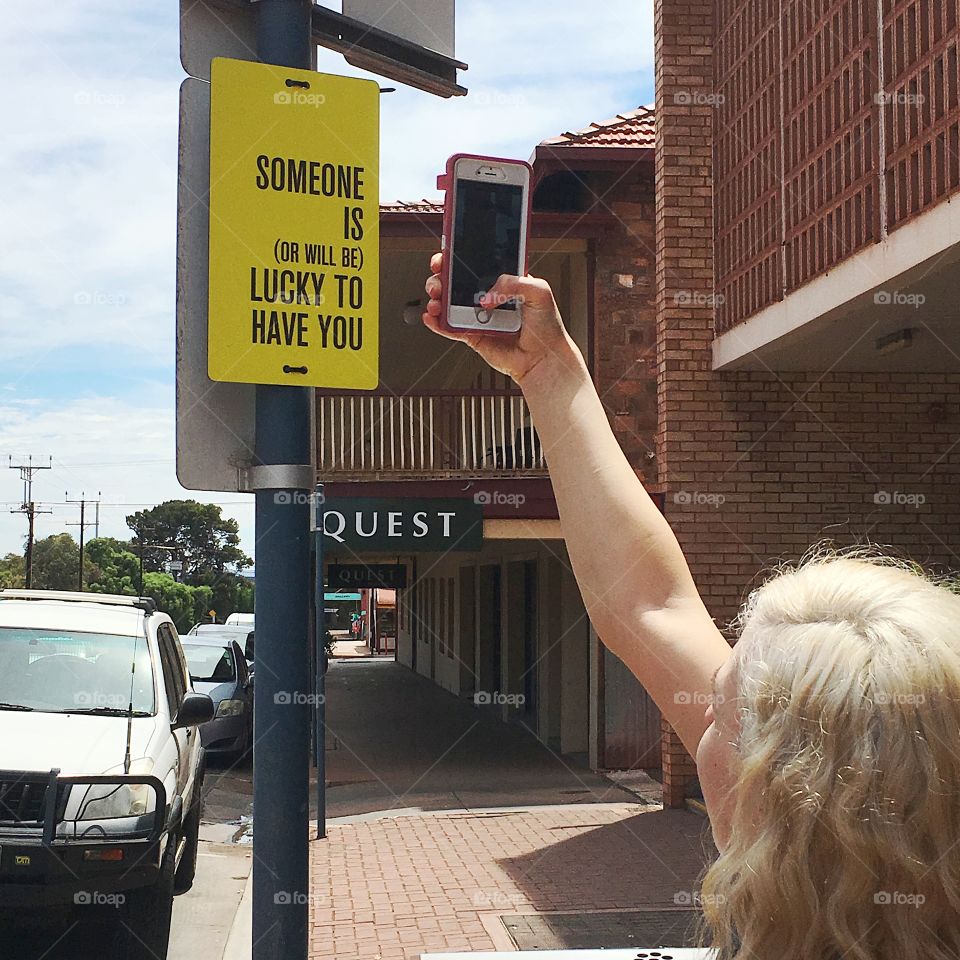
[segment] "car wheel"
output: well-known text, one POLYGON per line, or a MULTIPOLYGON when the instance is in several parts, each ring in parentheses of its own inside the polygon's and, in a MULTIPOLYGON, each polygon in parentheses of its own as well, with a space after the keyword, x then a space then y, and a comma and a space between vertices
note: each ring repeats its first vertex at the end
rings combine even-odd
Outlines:
POLYGON ((186 842, 180 862, 175 874, 174 894, 178 895, 188 892, 192 887, 195 877, 197 861, 199 840, 199 828, 201 816, 201 803, 198 798, 185 822, 183 829, 183 837, 186 842))
POLYGON ((203 807, 203 785, 205 774, 205 764, 196 779, 195 788, 195 799, 190 812, 184 823, 182 836, 186 842, 180 862, 175 874, 174 891, 175 895, 186 893, 191 889, 195 878, 199 843, 199 829, 203 807))
POLYGON ((156 884, 132 890, 127 893, 122 916, 123 921, 122 938, 123 942, 122 955, 126 960, 165 960, 168 949, 175 882, 177 837, 173 834, 169 839, 156 884))

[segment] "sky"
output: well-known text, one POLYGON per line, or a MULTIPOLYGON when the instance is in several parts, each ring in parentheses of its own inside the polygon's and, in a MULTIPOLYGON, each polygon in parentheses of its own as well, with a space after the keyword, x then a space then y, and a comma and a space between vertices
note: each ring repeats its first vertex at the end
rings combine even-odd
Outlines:
MULTIPOLYGON (((37 537, 68 530, 76 537, 79 507, 65 500, 101 498, 99 535, 128 537, 124 516, 167 499, 189 498, 222 504, 224 514, 238 520, 244 549, 253 551, 253 495, 185 491, 177 482, 175 468, 174 358, 178 88, 185 75, 179 61, 179 11, 173 0, 61 0, 57 3, 9 5, 0 21, 0 79, 4 95, 4 137, 0 160, 0 509, 0 555, 23 549, 27 518, 11 512, 22 501, 21 475, 7 464, 52 459, 52 468, 36 473, 33 496, 48 512, 37 517, 37 537)), ((459 77, 469 95, 447 100, 402 86, 381 100, 381 202, 437 197, 435 180, 450 153, 469 152, 527 159, 538 141, 653 101, 653 0, 613 0, 597 5, 575 0, 462 0, 457 4, 456 56, 470 65, 459 77)), ((370 76, 349 66, 339 54, 320 48, 317 67, 323 72, 370 76)))

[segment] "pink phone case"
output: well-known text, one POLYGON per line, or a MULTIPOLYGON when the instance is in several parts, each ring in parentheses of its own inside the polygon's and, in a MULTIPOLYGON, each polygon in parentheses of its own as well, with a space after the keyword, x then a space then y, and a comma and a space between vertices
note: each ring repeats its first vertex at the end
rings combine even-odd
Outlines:
MULTIPOLYGON (((458 333, 464 333, 463 329, 450 326, 447 319, 449 307, 451 259, 447 254, 450 246, 453 230, 453 196, 455 176, 455 165, 459 159, 481 160, 493 163, 519 165, 527 168, 530 179, 527 191, 527 207, 526 216, 527 236, 524 245, 524 261, 522 265, 522 275, 527 272, 530 219, 532 210, 532 169, 527 162, 466 153, 457 153, 448 158, 445 173, 437 177, 437 188, 446 192, 442 229, 442 249, 444 254, 441 278, 443 294, 439 324, 445 329, 458 333)), ((517 331, 483 330, 484 335, 497 336, 516 336, 517 331)))

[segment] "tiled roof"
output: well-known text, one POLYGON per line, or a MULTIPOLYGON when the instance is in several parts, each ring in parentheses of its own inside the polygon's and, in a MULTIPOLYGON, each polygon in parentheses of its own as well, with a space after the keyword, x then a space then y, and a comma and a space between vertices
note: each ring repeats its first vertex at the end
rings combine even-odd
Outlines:
POLYGON ((567 132, 559 136, 544 140, 541 145, 552 146, 572 145, 581 146, 614 147, 654 147, 655 140, 654 110, 650 107, 640 107, 635 110, 627 111, 608 120, 592 123, 582 130, 567 132))
MULTIPOLYGON (((634 110, 622 113, 611 119, 592 123, 582 130, 568 132, 541 142, 540 146, 627 147, 642 147, 653 148, 655 143, 654 108, 642 106, 634 110)), ((443 202, 423 199, 418 201, 385 203, 379 206, 382 213, 443 214, 443 202)))
POLYGON ((410 202, 398 201, 390 203, 384 203, 380 204, 380 212, 385 213, 443 214, 444 209, 444 205, 442 201, 431 201, 423 198, 422 200, 410 202))

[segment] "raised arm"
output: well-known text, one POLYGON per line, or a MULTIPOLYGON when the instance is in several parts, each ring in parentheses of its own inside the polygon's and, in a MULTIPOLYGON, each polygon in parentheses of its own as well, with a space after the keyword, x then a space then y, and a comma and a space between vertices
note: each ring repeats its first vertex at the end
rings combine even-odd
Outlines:
POLYGON ((675 536, 628 463, 613 434, 583 358, 563 326, 551 290, 545 281, 530 277, 501 277, 487 297, 512 296, 521 302, 523 325, 519 336, 510 338, 448 332, 438 327, 441 257, 438 253, 430 264, 435 273, 425 284, 430 297, 423 322, 438 334, 467 343, 495 368, 511 376, 523 391, 545 453, 568 552, 589 615, 603 643, 633 671, 693 755, 708 722, 704 715, 713 673, 731 653, 703 604, 675 536))

